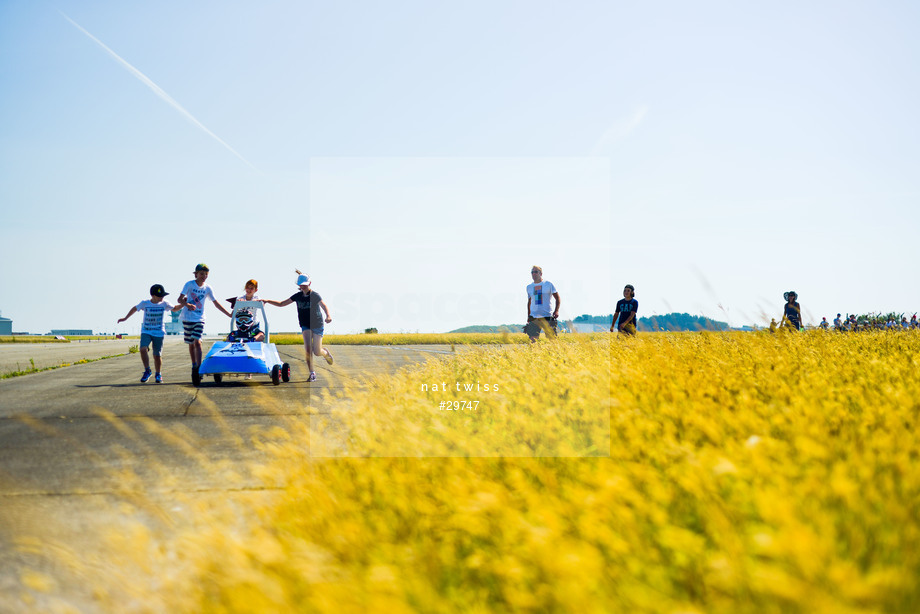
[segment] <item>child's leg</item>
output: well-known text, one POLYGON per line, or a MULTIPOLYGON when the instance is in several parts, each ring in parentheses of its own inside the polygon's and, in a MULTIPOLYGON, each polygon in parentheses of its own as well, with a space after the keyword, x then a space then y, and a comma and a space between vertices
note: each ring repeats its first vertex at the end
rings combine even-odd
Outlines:
POLYGON ((307 364, 309 373, 313 373, 313 369, 312 350, 313 334, 311 330, 307 329, 302 332, 304 343, 307 364))
POLYGON ((313 353, 317 356, 325 356, 329 352, 322 347, 322 342, 323 336, 314 334, 312 343, 313 347, 313 353))
POLYGON ((194 365, 200 366, 202 358, 202 348, 200 339, 203 332, 203 324, 196 322, 183 322, 184 334, 184 341, 188 345, 191 362, 194 365))
POLYGON ((139 343, 140 347, 140 354, 145 371, 149 371, 149 365, 148 348, 153 338, 148 333, 142 333, 140 339, 139 343))
POLYGON ((153 351, 155 370, 156 373, 161 373, 162 362, 161 355, 163 344, 163 337, 156 337, 152 339, 153 347, 153 351))

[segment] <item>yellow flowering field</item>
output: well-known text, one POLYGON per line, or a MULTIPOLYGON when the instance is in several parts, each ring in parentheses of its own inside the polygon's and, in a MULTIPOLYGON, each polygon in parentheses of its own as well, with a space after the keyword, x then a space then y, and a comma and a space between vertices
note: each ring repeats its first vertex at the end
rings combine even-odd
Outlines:
POLYGON ((266 469, 266 480, 285 485, 282 493, 240 532, 215 525, 188 538, 191 570, 166 593, 170 611, 571 612, 920 612, 920 443, 916 431, 920 406, 920 333, 815 333, 693 333, 640 335, 636 338, 570 336, 534 345, 476 349, 385 379, 342 403, 348 434, 337 438, 318 421, 278 448, 278 463, 266 469), (448 396, 481 400, 475 411, 444 410, 435 405, 448 396), (491 384, 488 392, 430 390, 433 383, 468 383, 491 384))
MULTIPOLYGON (((522 344, 530 341, 522 331, 521 333, 397 333, 357 334, 330 334, 323 337, 323 345, 417 345, 422 344, 465 345, 522 344)), ((303 344, 302 335, 294 333, 280 333, 271 335, 271 341, 278 345, 294 345, 303 344)))

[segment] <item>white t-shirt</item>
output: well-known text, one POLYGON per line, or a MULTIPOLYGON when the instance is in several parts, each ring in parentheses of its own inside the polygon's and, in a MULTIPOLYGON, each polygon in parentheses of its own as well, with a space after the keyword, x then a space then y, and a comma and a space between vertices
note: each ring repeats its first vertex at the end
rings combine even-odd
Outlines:
POLYGON ((186 283, 181 292, 181 294, 186 296, 188 303, 195 306, 196 310, 189 310, 186 306, 182 310, 180 320, 184 322, 205 322, 204 310, 205 301, 209 299, 212 301, 216 300, 213 292, 210 286, 206 284, 200 288, 194 280, 193 280, 186 283))
POLYGON ((164 321, 164 315, 166 311, 171 311, 174 306, 165 300, 155 303, 150 300, 145 300, 136 305, 136 311, 143 311, 143 321, 141 329, 141 334, 147 334, 154 337, 163 337, 165 334, 164 321))
POLYGON ((553 294, 557 292, 554 286, 551 282, 545 280, 539 283, 532 283, 527 286, 527 293, 530 298, 530 316, 537 318, 549 318, 552 314, 552 310, 550 304, 550 300, 553 294))

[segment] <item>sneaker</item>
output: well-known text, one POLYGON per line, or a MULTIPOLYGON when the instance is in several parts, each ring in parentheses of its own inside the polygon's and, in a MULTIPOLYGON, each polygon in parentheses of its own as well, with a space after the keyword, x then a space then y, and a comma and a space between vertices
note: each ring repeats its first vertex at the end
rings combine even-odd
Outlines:
POLYGON ((334 361, 334 360, 331 354, 328 350, 324 348, 325 352, 326 352, 325 357, 326 362, 330 365, 332 365, 334 361))
POLYGON ((162 377, 160 373, 156 373, 155 376, 155 383, 160 384, 163 382, 162 377))
POLYGON ((309 377, 307 381, 312 382, 316 381, 316 374, 315 372, 311 372, 309 377))
POLYGON ((146 383, 149 379, 152 373, 150 369, 146 369, 143 374, 140 380, 141 383, 146 383))

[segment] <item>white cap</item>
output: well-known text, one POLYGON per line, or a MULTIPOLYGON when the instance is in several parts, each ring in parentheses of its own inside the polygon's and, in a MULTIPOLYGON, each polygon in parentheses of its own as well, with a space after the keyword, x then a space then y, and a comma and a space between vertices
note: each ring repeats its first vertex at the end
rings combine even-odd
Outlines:
POLYGON ((298 276, 296 284, 298 286, 309 284, 310 284, 310 279, 308 275, 302 274, 298 276))

